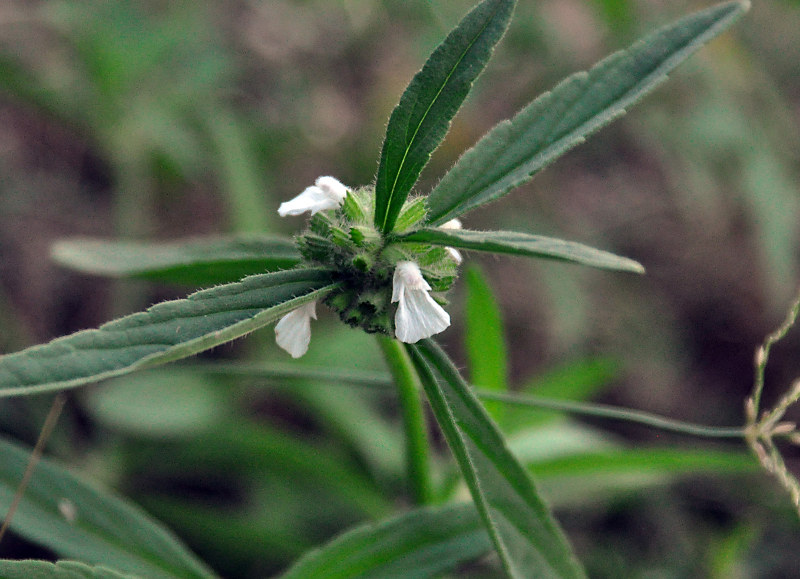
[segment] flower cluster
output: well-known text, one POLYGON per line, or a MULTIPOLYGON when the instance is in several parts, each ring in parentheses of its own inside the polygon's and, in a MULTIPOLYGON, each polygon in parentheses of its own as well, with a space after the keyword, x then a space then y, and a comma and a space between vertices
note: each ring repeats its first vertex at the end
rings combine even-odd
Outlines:
MULTIPOLYGON (((350 190, 333 177, 323 176, 292 200, 282 203, 278 211, 281 216, 295 215, 310 212, 312 217, 307 231, 298 238, 298 246, 307 262, 330 268, 339 288, 324 299, 324 303, 337 312, 342 320, 351 325, 368 331, 393 335, 403 342, 413 343, 443 331, 450 325, 450 317, 434 295, 446 291, 453 284, 462 257, 456 249, 416 243, 388 243, 373 227, 374 192, 370 189, 350 190)), ((296 309, 283 317, 275 327, 277 344, 296 359, 306 353, 310 340, 310 321, 316 318, 316 302, 311 302, 296 309)), ((425 208, 422 198, 407 201, 398 219, 396 230, 411 229, 425 218, 425 208)), ((454 220, 442 226, 446 228, 461 228, 460 222, 454 220)))

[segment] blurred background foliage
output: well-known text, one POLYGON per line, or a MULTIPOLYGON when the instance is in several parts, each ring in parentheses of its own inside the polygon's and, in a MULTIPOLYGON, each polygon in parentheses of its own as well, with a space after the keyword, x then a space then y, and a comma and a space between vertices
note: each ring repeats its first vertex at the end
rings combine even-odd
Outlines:
MULTIPOLYGON (((2 1, 0 18, 0 352, 16 350, 186 292, 186 288, 102 281, 59 269, 48 260, 51 242, 71 235, 168 240, 210 234, 297 231, 303 220, 277 220, 276 206, 327 173, 354 187, 372 181, 386 121, 406 83, 473 0, 214 0, 2 1)), ((467 216, 467 227, 513 229, 576 240, 637 259, 649 270, 643 278, 526 260, 467 257, 481 266, 453 295, 453 327, 442 337, 445 345, 479 380, 551 395, 609 402, 711 425, 741 425, 743 399, 751 388, 753 349, 780 321, 800 278, 797 249, 800 178, 800 2, 763 0, 734 28, 685 64, 663 88, 500 204, 467 216), (479 326, 496 302, 498 336, 488 363, 475 361, 487 328, 479 326)), ((391 389, 291 378, 293 367, 278 375, 230 367, 228 372, 193 366, 146 374, 74 393, 49 451, 81 471, 127 494, 165 522, 225 577, 255 577, 275 572, 308 549, 355 522, 384 516, 407 503, 396 403, 391 389)), ((670 458, 669 449, 742 450, 615 423, 569 419, 493 406, 532 467, 594 577, 788 577, 799 567, 798 522, 777 484, 733 461, 690 460, 688 451, 670 458)), ((422 194, 488 129, 573 71, 580 70, 672 18, 709 4, 696 0, 521 0, 510 30, 418 186, 422 194)), ((370 372, 383 369, 373 341, 321 315, 304 364, 370 372)), ((32 444, 49 399, 0 400, 0 430, 32 444)), ((247 360, 288 369, 266 330, 250 340, 217 349, 203 360, 247 360)), ((797 331, 774 351, 767 387, 777 396, 799 372, 797 331)), ((0 545, 4 557, 47 556, 47 552, 14 537, 0 545)), ((453 470, 442 451, 438 464, 445 483, 453 470)), ((786 449, 789 464, 798 471, 798 450, 786 449)), ((480 577, 480 565, 463 571, 480 577)))

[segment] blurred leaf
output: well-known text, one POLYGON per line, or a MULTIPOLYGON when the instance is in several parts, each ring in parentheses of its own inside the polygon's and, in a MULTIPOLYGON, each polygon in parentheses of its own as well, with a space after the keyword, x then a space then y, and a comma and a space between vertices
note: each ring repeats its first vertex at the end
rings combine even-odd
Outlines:
POLYGON ((22 103, 35 106, 48 114, 57 118, 63 122, 71 124, 77 122, 77 106, 72 95, 62 95, 57 91, 46 87, 40 84, 34 75, 19 62, 0 53, 0 89, 9 94, 22 103))
POLYGON ((207 238, 160 243, 156 242, 112 241, 89 239, 72 239, 56 242, 51 249, 52 258, 61 265, 87 273, 112 277, 132 277, 198 286, 233 282, 241 280, 244 276, 291 268, 300 263, 301 257, 292 240, 267 236, 237 236, 220 238, 207 238))
MULTIPOLYGON (((38 464, 11 525, 15 532, 38 544, 48 547, 62 557, 75 558, 91 564, 107 565, 125 573, 132 573, 150 578, 191 577, 214 577, 213 573, 180 544, 174 536, 139 509, 108 492, 96 488, 45 458, 38 464)), ((0 438, 0 504, 10 504, 28 461, 30 452, 0 438)))
POLYGON ((224 398, 207 379, 195 373, 174 369, 138 373, 111 380, 87 393, 85 400, 89 410, 100 423, 109 428, 131 434, 159 438, 188 437, 208 430, 224 417, 224 398))
POLYGON ((205 112, 203 118, 215 146, 220 163, 223 180, 222 187, 229 201, 230 222, 233 230, 238 233, 256 233, 271 230, 270 225, 275 223, 275 211, 267 211, 264 192, 265 188, 262 177, 264 169, 257 161, 243 123, 234 114, 216 107, 205 112))
POLYGON ((742 473, 759 472, 758 464, 749 453, 742 451, 733 452, 702 450, 691 450, 664 448, 650 448, 646 449, 636 449, 614 450, 560 457, 531 464, 530 468, 542 482, 547 478, 586 477, 594 480, 603 475, 632 474, 679 474, 704 472, 719 473, 742 473))
POLYGON ((746 558, 754 547, 755 542, 758 538, 759 532, 752 523, 748 522, 738 525, 731 530, 725 532, 725 536, 711 544, 707 557, 708 573, 709 579, 728 579, 732 577, 745 577, 750 566, 746 558))
POLYGON ((365 472, 362 466, 331 437, 327 438, 302 437, 296 433, 283 431, 264 423, 233 417, 222 421, 187 441, 171 440, 154 441, 149 445, 141 444, 131 451, 131 461, 140 469, 151 475, 155 473, 180 476, 193 472, 215 472, 257 480, 271 473, 288 481, 302 481, 322 492, 341 497, 343 501, 357 508, 363 516, 378 517, 386 515, 390 508, 389 500, 381 494, 375 482, 365 472), (156 463, 156 459, 166 453, 173 457, 169 463, 156 463))
POLYGON ((630 0, 595 0, 605 20, 612 31, 616 32, 617 36, 625 36, 629 33, 634 22, 634 15, 630 0))
POLYGON ((136 577, 134 575, 124 574, 105 567, 92 567, 75 561, 60 561, 54 564, 46 561, 34 560, 0 560, 0 578, 7 579, 123 579, 136 577))
POLYGON ((392 231, 403 204, 433 152, 444 138, 454 117, 470 90, 473 82, 488 62, 494 47, 505 31, 515 4, 514 0, 485 0, 468 14, 431 55, 421 71, 414 76, 390 118, 378 168, 375 193, 376 197, 375 224, 380 231, 387 233, 392 231))
MULTIPOLYGON (((607 358, 585 358, 568 363, 527 380, 520 389, 520 393, 529 393, 539 398, 585 401, 605 387, 618 375, 617 362, 607 358)), ((505 409, 511 428, 538 425, 566 416, 564 412, 557 412, 544 409, 522 408, 511 404, 505 409)))
POLYGON ((530 477, 510 452, 503 437, 444 352, 431 340, 423 340, 415 344, 407 345, 438 423, 457 461, 506 571, 511 577, 584 577, 583 573, 558 525, 538 495, 530 477), (436 380, 434 369, 443 379, 436 380))
MULTIPOLYGON (((507 353, 500 310, 484 275, 477 266, 470 266, 465 273, 467 288, 465 328, 465 342, 471 381, 474 386, 496 391, 507 391, 507 353)), ((491 416, 500 422, 506 409, 499 402, 489 401, 484 405, 491 416)))
POLYGON ((400 240, 422 242, 465 249, 498 253, 561 260, 599 268, 640 273, 644 273, 644 268, 636 261, 578 243, 559 239, 517 232, 499 231, 482 232, 478 231, 429 228, 398 236, 400 240))
POLYGON ((143 312, 127 316, 105 324, 98 329, 86 330, 0 358, 0 396, 29 394, 74 387, 183 358, 232 340, 275 321, 298 306, 321 298, 333 288, 327 271, 316 269, 300 269, 248 277, 237 283, 224 285, 194 293, 185 299, 159 303, 143 312))
POLYGON ((591 504, 600 499, 624 492, 640 492, 652 486, 666 484, 681 476, 704 474, 727 476, 758 472, 758 464, 748 453, 737 451, 690 450, 663 448, 641 449, 611 449, 566 455, 528 464, 528 469, 539 479, 542 492, 553 505, 572 505, 591 504))
POLYGON ((438 577, 443 573, 490 551, 492 546, 481 520, 472 504, 454 504, 442 507, 417 509, 385 521, 355 528, 305 556, 283 575, 281 579, 303 579, 322 576, 327 579, 374 578, 417 578, 438 577))
POLYGON ((628 49, 609 56, 588 72, 577 73, 564 80, 550 92, 545 93, 510 120, 499 124, 466 153, 442 179, 428 197, 428 222, 435 226, 499 198, 528 180, 537 172, 571 148, 583 142, 587 136, 623 114, 628 107, 665 80, 668 73, 708 41, 723 31, 747 10, 749 3, 745 0, 725 3, 690 15, 660 29, 636 43, 628 49))

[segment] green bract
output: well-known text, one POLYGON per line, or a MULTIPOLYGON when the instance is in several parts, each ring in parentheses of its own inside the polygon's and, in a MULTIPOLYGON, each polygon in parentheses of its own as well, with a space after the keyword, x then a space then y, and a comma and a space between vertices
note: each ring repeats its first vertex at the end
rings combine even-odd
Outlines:
MULTIPOLYGON (((332 271, 332 278, 337 284, 337 289, 328 294, 324 302, 335 311, 345 323, 371 333, 378 332, 393 336, 395 330, 392 318, 394 307, 391 302, 393 290, 393 275, 397 262, 412 261, 417 264, 434 292, 445 292, 451 287, 457 276, 457 263, 445 248, 423 242, 406 243, 388 242, 374 226, 374 189, 364 188, 349 192, 340 209, 319 211, 310 219, 308 231, 298 237, 298 248, 308 263, 328 268, 332 271)), ((424 199, 417 198, 406 200, 395 225, 401 230, 414 229, 425 222, 424 199)))

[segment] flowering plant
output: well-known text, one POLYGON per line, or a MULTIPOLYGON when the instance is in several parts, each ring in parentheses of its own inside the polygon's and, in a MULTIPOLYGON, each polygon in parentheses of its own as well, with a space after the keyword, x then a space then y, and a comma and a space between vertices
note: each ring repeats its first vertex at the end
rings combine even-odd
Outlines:
MULTIPOLYGON (((450 33, 411 82, 390 117, 374 184, 352 189, 325 175, 277 210, 283 218, 310 213, 308 227, 294 242, 268 237, 252 240, 243 256, 241 241, 186 245, 176 252, 143 252, 140 261, 102 259, 132 249, 108 244, 62 244, 56 251, 62 262, 96 271, 165 277, 213 262, 239 265, 238 272, 255 273, 237 281, 222 279, 223 284, 46 344, 0 358, 0 393, 7 396, 63 390, 180 359, 234 339, 275 321, 276 343, 293 357, 303 356, 310 344, 312 323, 321 302, 348 324, 380 336, 381 346, 403 397, 412 401, 420 384, 454 455, 474 502, 414 513, 414 525, 449 529, 447 555, 436 561, 426 560, 423 548, 402 553, 405 560, 374 557, 366 573, 387 575, 424 565, 428 577, 494 548, 509 577, 537 576, 580 577, 583 573, 558 525, 491 418, 442 349, 431 338, 451 325, 445 295, 455 281, 466 250, 559 260, 613 270, 643 273, 638 262, 578 243, 521 232, 468 230, 459 221, 464 215, 507 194, 591 134, 625 112, 626 108, 663 81, 673 68, 730 25, 748 8, 745 1, 728 2, 688 16, 607 58, 587 73, 576 73, 495 128, 466 153, 426 196, 413 190, 419 176, 508 26, 515 3, 511 0, 483 0, 450 33), (446 526, 454 520, 465 525, 457 529, 446 526), (477 528, 481 539, 467 540, 477 528)), ((416 502, 432 503, 423 440, 416 440, 422 421, 412 402, 407 407, 409 466, 416 502)), ((359 561, 341 562, 340 549, 356 550, 352 536, 302 560, 286 577, 333 576, 332 564, 339 560, 338 576, 354 576, 359 561)), ((175 574, 182 576, 208 576, 210 571, 182 554, 175 574)), ((376 538, 409 531, 411 518, 401 518, 373 531, 376 538)), ((123 572, 146 572, 134 565, 117 569, 123 572)))

